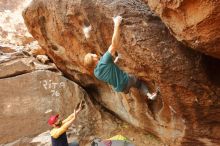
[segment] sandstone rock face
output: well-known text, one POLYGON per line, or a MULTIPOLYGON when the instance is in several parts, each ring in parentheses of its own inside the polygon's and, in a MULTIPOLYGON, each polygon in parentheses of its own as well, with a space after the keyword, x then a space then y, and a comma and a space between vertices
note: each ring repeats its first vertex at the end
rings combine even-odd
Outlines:
POLYGON ((20 52, 4 53, 2 52, 0 56, 0 79, 5 78, 16 76, 27 73, 37 70, 52 70, 56 72, 59 72, 55 65, 52 63, 48 61, 47 64, 43 64, 39 61, 33 57, 29 56, 27 56, 24 54, 20 52))
MULTIPOLYGON (((220 61, 210 58, 183 46, 174 39, 159 18, 155 16, 143 2, 131 0, 95 0, 91 1, 81 0, 76 1, 72 0, 35 0, 31 4, 23 13, 24 18, 29 31, 38 41, 41 46, 64 74, 81 85, 85 89, 92 99, 109 111, 123 120, 140 129, 140 133, 149 131, 168 144, 177 146, 180 145, 219 145, 220 132, 220 87, 219 71, 220 61), (149 101, 140 95, 138 91, 134 89, 128 94, 118 93, 114 92, 110 86, 95 79, 93 75, 89 73, 83 64, 83 58, 86 53, 91 52, 96 53, 100 56, 106 51, 111 42, 113 27, 112 17, 116 15, 122 15, 124 19, 122 24, 121 45, 118 51, 123 56, 118 65, 127 72, 135 75, 145 81, 153 91, 155 82, 161 89, 161 94, 156 101, 149 101), (84 34, 83 27, 92 27, 89 36, 84 34)), ((147 144, 139 143, 138 146, 144 146, 147 144)))
MULTIPOLYGON (((21 137, 26 136, 35 135, 47 130, 49 128, 46 122, 51 114, 50 112, 52 109, 52 113, 59 113, 64 117, 65 117, 72 113, 77 103, 81 100, 85 100, 86 94, 78 85, 55 73, 48 71, 38 71, 10 78, 0 79, 1 89, 0 97, 1 111, 0 122, 2 123, 0 127, 2 133, 0 137, 0 143, 4 143, 9 142, 6 140, 14 140, 21 137)), ((86 118, 83 119, 86 121, 86 118)))
POLYGON ((155 0, 145 0, 149 5, 161 18, 170 30, 171 33, 180 41, 195 49, 213 57, 220 58, 220 5, 220 1, 216 0, 161 0, 163 1, 155 0))
POLYGON ((25 64, 31 61, 31 59, 29 58, 24 58, 22 59, 18 59, 14 61, 8 63, 4 63, 0 64, 0 78, 4 78, 12 76, 21 74, 25 73, 30 72, 33 70, 30 64, 25 64))

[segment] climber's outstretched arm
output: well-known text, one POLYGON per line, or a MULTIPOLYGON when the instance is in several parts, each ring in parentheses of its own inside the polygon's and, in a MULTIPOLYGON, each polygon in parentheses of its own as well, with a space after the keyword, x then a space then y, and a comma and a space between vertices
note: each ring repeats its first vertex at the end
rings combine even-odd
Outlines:
POLYGON ((109 48, 108 50, 111 54, 113 56, 115 54, 116 50, 117 48, 118 50, 120 38, 120 25, 122 21, 122 17, 121 16, 117 16, 113 18, 114 24, 114 30, 112 38, 112 43, 109 48))
POLYGON ((76 115, 78 115, 78 114, 83 108, 85 104, 83 100, 81 100, 80 103, 77 104, 76 108, 75 108, 73 113, 69 116, 68 117, 68 118, 62 121, 63 124, 67 122, 73 120, 71 119, 75 119, 76 115))

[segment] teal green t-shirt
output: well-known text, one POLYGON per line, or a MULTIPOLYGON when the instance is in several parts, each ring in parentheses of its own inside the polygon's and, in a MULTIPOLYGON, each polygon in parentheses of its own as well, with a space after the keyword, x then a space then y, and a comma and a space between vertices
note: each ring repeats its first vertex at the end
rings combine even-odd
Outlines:
POLYGON ((108 84, 112 85, 117 92, 121 92, 124 89, 128 82, 128 74, 123 71, 114 63, 111 55, 109 51, 107 51, 100 60, 97 65, 94 71, 94 75, 95 75, 97 79, 101 80, 108 83, 108 84))

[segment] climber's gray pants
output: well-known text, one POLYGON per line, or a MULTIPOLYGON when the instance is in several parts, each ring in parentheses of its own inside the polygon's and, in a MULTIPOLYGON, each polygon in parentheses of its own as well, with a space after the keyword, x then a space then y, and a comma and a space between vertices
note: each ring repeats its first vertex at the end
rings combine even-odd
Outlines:
POLYGON ((128 83, 124 90, 122 91, 126 94, 129 93, 130 88, 133 87, 141 90, 141 93, 142 91, 145 95, 145 92, 149 92, 148 91, 147 87, 144 82, 140 80, 133 75, 129 75, 128 83))

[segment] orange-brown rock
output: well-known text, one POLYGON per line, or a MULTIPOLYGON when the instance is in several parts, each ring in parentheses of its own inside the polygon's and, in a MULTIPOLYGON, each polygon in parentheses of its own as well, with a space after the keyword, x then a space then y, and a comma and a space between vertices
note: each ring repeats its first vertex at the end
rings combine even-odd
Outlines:
MULTIPOLYGON (((24 18, 29 31, 59 68, 65 75, 83 86, 92 99, 100 104, 123 120, 140 129, 140 133, 147 132, 151 132, 168 144, 177 146, 182 145, 190 146, 191 145, 219 145, 220 132, 220 80, 219 75, 220 61, 216 60, 203 55, 188 48, 176 41, 169 32, 159 18, 155 16, 143 2, 131 0, 120 0, 116 1, 110 0, 81 0, 77 1, 71 0, 61 0, 57 1, 51 0, 35 0, 31 4, 23 13, 24 18), (123 56, 119 62, 119 66, 129 73, 132 73, 146 81, 153 91, 154 82, 161 87, 161 94, 156 101, 149 101, 139 94, 137 90, 133 89, 131 93, 127 95, 114 92, 110 86, 97 80, 89 74, 83 63, 83 58, 86 53, 91 52, 96 53, 100 56, 106 51, 111 42, 113 27, 112 17, 116 15, 121 15, 124 19, 122 24, 121 45, 118 51, 123 56), (91 25, 90 38, 84 35, 83 28, 91 25)), ((147 145, 139 142, 138 146, 145 146, 147 145)))
POLYGON ((35 48, 30 51, 29 53, 34 56, 41 55, 45 55, 46 54, 45 50, 39 47, 40 48, 36 48, 35 50, 35 48))
POLYGON ((220 1, 218 0, 161 0, 163 1, 155 0, 144 0, 149 3, 150 8, 156 12, 169 29, 172 34, 180 41, 195 49, 213 57, 220 58, 220 1))

